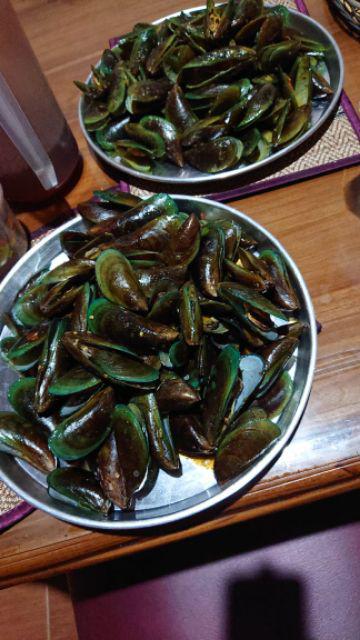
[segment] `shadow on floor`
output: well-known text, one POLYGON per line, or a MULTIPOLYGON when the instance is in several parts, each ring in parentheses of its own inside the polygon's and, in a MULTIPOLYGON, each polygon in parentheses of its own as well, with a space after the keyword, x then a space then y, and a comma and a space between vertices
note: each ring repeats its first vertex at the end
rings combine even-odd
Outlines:
POLYGON ((70 577, 71 594, 75 600, 80 600, 110 591, 144 582, 180 571, 202 566, 208 563, 228 558, 234 555, 264 548, 271 545, 309 535, 358 520, 358 508, 360 491, 353 492, 317 503, 242 523, 196 537, 115 560, 75 572, 70 577))
POLYGON ((229 605, 227 636, 228 640, 241 640, 251 638, 255 640, 311 640, 306 633, 304 599, 304 589, 299 578, 292 576, 285 576, 276 572, 272 569, 265 568, 252 578, 236 580, 229 585, 228 601, 229 605))

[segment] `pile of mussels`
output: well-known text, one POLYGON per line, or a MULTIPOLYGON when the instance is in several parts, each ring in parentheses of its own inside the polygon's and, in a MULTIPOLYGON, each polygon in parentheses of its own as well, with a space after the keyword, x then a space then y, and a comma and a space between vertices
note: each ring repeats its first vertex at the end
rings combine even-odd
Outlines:
POLYGON ((289 26, 289 12, 283 5, 265 9, 262 0, 230 0, 222 6, 215 6, 214 0, 208 0, 206 9, 166 19, 158 25, 136 24, 132 32, 120 37, 116 46, 103 52, 99 65, 92 69, 91 81, 87 84, 75 82, 84 93, 83 121, 86 127, 102 150, 110 157, 121 158, 124 163, 138 171, 151 172, 163 162, 170 162, 181 168, 186 163, 201 171, 213 173, 231 168, 239 163, 249 164, 262 160, 299 137, 308 127, 311 120, 312 99, 327 99, 333 92, 326 78, 328 72, 324 58, 326 49, 322 44, 311 40, 289 26))
POLYGON ((287 370, 305 325, 295 318, 299 303, 281 256, 271 249, 257 250, 255 240, 236 222, 226 219, 207 220, 205 216, 182 213, 173 199, 164 193, 143 200, 114 188, 95 192, 94 198, 77 206, 88 227, 87 232, 65 231, 60 240, 69 260, 35 275, 17 297, 11 311, 4 319, 10 334, 1 341, 2 357, 23 376, 10 387, 8 398, 15 412, 0 412, 0 450, 15 455, 48 474, 49 495, 82 508, 108 513, 112 503, 125 510, 133 507, 135 493, 143 490, 154 468, 181 475, 180 452, 190 456, 213 456, 216 479, 222 484, 234 478, 280 435, 280 428, 271 420, 280 414, 292 395, 293 383, 287 370))

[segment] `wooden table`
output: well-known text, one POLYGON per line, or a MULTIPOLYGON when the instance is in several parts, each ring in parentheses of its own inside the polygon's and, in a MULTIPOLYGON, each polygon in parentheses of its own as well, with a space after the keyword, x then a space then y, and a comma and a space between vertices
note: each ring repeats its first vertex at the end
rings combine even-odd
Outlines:
MULTIPOLYGON (((267 476, 250 491, 226 509, 193 526, 138 536, 96 533, 63 523, 38 510, 0 536, 0 585, 4 586, 51 575, 202 533, 261 515, 334 495, 360 486, 360 331, 359 314, 360 280, 360 176, 354 167, 259 195, 246 198, 231 204, 252 216, 277 236, 298 264, 308 284, 323 331, 319 338, 319 349, 314 386, 309 404, 296 436, 267 476)), ((135 22, 149 21, 181 8, 182 0, 161 0, 129 2, 125 0, 60 0, 53 2, 42 0, 13 0, 24 26, 58 100, 75 134, 84 157, 84 172, 79 182, 67 198, 70 206, 89 196, 93 188, 103 188, 112 183, 100 170, 89 154, 79 129, 76 112, 78 93, 72 83, 73 79, 86 77, 90 64, 96 61, 109 36, 128 31, 135 22)), ((324 0, 307 0, 311 15, 331 30, 342 49, 346 68, 345 88, 357 108, 360 100, 360 59, 358 46, 333 20, 324 0)), ((23 220, 33 231, 58 211, 52 209, 22 214, 23 220)))

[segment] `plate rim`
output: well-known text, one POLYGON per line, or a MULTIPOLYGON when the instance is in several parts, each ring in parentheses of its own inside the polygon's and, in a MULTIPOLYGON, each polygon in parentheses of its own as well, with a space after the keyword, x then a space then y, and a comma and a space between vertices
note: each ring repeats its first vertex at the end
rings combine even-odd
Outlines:
MULTIPOLYGON (((56 507, 56 500, 50 507, 21 488, 2 470, 0 462, 0 479, 31 505, 55 517, 75 525, 100 530, 132 531, 160 527, 190 519, 228 502, 235 499, 260 477, 275 462, 298 428, 303 413, 305 409, 310 395, 315 369, 317 349, 317 334, 315 314, 311 298, 307 286, 301 273, 295 262, 279 240, 269 231, 254 219, 233 207, 204 198, 182 195, 172 195, 173 199, 184 200, 192 199, 201 204, 219 208, 229 212, 237 218, 244 221, 265 236, 280 252, 285 258, 293 273, 302 292, 304 303, 309 319, 309 339, 310 345, 309 362, 304 387, 296 410, 286 430, 272 446, 259 459, 236 480, 214 495, 194 505, 163 515, 136 520, 136 514, 134 519, 122 521, 97 520, 88 518, 85 514, 65 514, 56 507)), ((79 214, 46 236, 26 253, 14 266, 0 284, 0 295, 18 269, 44 245, 82 220, 79 214)))
MULTIPOLYGON (((313 18, 295 9, 289 9, 290 13, 300 17, 305 23, 309 23, 321 31, 330 41, 339 65, 339 80, 338 85, 327 107, 317 122, 293 142, 261 161, 241 168, 227 170, 213 174, 204 173, 200 172, 198 176, 187 178, 172 176, 168 177, 150 174, 136 170, 122 163, 117 162, 108 156, 94 141, 84 125, 82 114, 84 95, 80 96, 78 103, 78 119, 82 133, 87 143, 94 153, 106 163, 115 169, 143 181, 150 190, 152 182, 163 186, 170 182, 180 188, 202 184, 222 182, 233 179, 237 176, 243 176, 248 174, 251 180, 251 172, 275 163, 296 149, 299 145, 304 143, 322 127, 336 108, 339 102, 344 82, 344 64, 341 51, 334 37, 323 25, 313 18)), ((172 13, 153 21, 152 24, 156 25, 167 19, 177 16, 182 12, 191 12, 204 9, 206 5, 201 5, 172 13)), ((215 188, 217 193, 221 192, 222 184, 215 188)), ((91 79, 91 72, 85 80, 86 84, 91 79)))

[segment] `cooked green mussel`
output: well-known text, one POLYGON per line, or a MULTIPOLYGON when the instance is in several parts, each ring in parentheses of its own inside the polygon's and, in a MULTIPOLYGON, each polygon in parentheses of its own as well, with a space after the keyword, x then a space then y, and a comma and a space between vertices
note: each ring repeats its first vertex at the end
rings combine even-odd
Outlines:
POLYGON ((100 485, 94 474, 87 470, 79 468, 68 467, 56 469, 49 474, 47 479, 48 483, 48 492, 51 497, 72 506, 83 510, 107 515, 111 508, 111 501, 105 498, 100 485))
POLYGON ((46 432, 42 431, 38 426, 11 412, 0 412, 0 451, 10 454, 27 462, 44 473, 48 473, 54 469, 56 465, 56 461, 48 446, 46 432))
POLYGON ((106 496, 122 509, 130 509, 134 494, 141 486, 146 476, 150 458, 147 434, 138 418, 127 405, 117 405, 112 415, 111 422, 111 434, 101 448, 98 455, 98 464, 100 483, 106 496))

